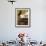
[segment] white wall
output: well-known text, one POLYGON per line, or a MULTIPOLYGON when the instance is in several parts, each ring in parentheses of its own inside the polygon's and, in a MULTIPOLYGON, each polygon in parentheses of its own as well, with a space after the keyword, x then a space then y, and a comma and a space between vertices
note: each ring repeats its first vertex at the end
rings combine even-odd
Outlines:
POLYGON ((17 0, 16 3, 15 2, 13 6, 11 3, 7 2, 7 0, 0 0, 0 40, 15 40, 19 32, 23 31, 29 34, 31 38, 31 39, 39 41, 42 40, 46 40, 45 34, 46 36, 46 30, 45 32, 46 28, 45 29, 46 25, 46 20, 45 22, 46 18, 46 14, 45 13, 46 9, 45 11, 43 6, 46 4, 43 4, 43 0, 17 0), (15 25, 15 8, 31 8, 31 27, 29 28, 16 28, 15 25))

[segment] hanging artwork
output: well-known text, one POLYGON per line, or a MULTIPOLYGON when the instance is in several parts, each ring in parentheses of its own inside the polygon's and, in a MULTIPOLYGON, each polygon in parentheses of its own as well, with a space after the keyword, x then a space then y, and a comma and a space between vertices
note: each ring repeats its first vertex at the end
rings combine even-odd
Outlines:
POLYGON ((18 27, 30 27, 31 25, 31 12, 30 8, 16 8, 15 11, 15 26, 18 27))

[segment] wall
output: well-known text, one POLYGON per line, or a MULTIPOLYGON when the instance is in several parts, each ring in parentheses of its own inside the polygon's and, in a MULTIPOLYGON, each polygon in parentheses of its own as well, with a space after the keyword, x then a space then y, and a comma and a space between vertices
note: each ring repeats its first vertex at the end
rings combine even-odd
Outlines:
POLYGON ((13 4, 13 5, 9 2, 6 0, 0 0, 0 41, 5 40, 5 41, 8 40, 15 40, 16 39, 19 32, 24 31, 24 32, 29 34, 31 38, 31 39, 39 41, 42 40, 44 40, 42 41, 46 40, 45 34, 46 36, 46 31, 44 30, 46 30, 45 26, 46 28, 46 23, 45 19, 46 21, 46 16, 45 11, 46 11, 44 7, 42 7, 46 4, 44 4, 45 0, 44 1, 43 3, 43 0, 17 0, 16 3, 13 4), (29 28, 16 28, 15 25, 15 8, 31 8, 31 27, 29 28))

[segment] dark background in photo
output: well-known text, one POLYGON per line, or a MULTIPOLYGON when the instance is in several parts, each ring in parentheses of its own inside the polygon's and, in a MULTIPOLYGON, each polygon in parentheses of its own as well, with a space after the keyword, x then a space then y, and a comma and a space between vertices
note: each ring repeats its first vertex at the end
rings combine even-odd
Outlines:
POLYGON ((26 11, 28 13, 28 10, 19 10, 17 11, 18 19, 17 17, 18 21, 17 20, 18 23, 16 24, 21 25, 28 25, 28 14, 26 14, 26 11))

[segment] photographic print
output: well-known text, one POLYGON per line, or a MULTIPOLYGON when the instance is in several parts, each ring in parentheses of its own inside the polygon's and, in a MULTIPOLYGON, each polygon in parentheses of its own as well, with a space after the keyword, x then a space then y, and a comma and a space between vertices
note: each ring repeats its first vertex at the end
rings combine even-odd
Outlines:
POLYGON ((16 12, 15 15, 15 26, 18 27, 30 27, 30 23, 31 25, 30 21, 31 21, 30 15, 31 17, 30 8, 16 8, 15 11, 16 12))

